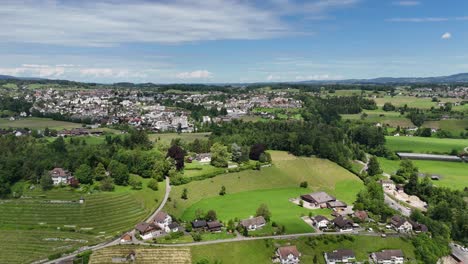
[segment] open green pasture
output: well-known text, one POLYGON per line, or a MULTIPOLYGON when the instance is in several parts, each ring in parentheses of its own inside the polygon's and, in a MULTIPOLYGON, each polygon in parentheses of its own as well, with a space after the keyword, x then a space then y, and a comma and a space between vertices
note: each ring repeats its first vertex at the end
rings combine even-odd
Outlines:
POLYGON ((0 119, 0 128, 20 128, 39 129, 43 129, 47 128, 58 130, 77 128, 83 127, 80 123, 75 123, 63 121, 58 121, 47 118, 27 117, 29 118, 23 118, 13 121, 8 120, 10 119, 0 119))
POLYGON ((443 153, 448 154, 454 149, 460 152, 466 147, 468 147, 468 139, 451 139, 442 138, 413 137, 406 137, 402 136, 398 137, 390 136, 386 136, 386 146, 393 151, 402 152, 427 153, 443 153))
MULTIPOLYGON (((414 160, 412 161, 418 168, 420 173, 431 174, 436 174, 441 176, 441 179, 438 181, 431 181, 435 186, 452 188, 450 189, 462 190, 466 187, 468 187, 468 164, 459 162, 432 161, 420 160, 414 160)), ((399 160, 388 160, 384 158, 379 158, 379 162, 383 171, 390 174, 394 174, 398 170, 400 162, 399 160)))

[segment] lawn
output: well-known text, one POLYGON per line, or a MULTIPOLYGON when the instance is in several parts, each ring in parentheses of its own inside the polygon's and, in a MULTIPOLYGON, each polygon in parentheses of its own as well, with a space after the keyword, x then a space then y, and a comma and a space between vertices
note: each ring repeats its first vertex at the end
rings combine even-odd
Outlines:
MULTIPOLYGON (((430 174, 436 174, 441 175, 441 181, 433 181, 433 185, 441 187, 447 187, 452 189, 461 190, 468 186, 468 163, 454 162, 434 161, 416 160, 411 161, 416 165, 421 173, 430 174)), ((383 158, 379 158, 379 162, 381 166, 384 171, 390 174, 394 173, 398 170, 400 162, 399 160, 388 160, 383 158)))
POLYGON ((468 147, 468 139, 445 139, 437 138, 415 137, 404 137, 402 136, 398 137, 390 136, 386 136, 386 146, 393 151, 405 152, 424 153, 443 153, 448 154, 454 149, 460 152, 466 147, 468 147))
POLYGON ((462 132, 466 132, 468 129, 468 119, 450 120, 451 119, 447 120, 433 121, 428 121, 423 124, 423 127, 426 127, 440 129, 451 132, 454 136, 458 136, 462 132))
POLYGON ((285 225, 287 234, 313 232, 313 229, 303 221, 300 217, 314 211, 303 208, 291 202, 288 200, 310 192, 308 189, 298 188, 273 189, 269 190, 260 190, 245 192, 231 194, 204 199, 188 208, 182 216, 182 220, 189 221, 195 219, 196 211, 200 210, 205 213, 210 210, 214 210, 217 213, 218 219, 226 223, 230 220, 239 219, 245 219, 255 215, 256 210, 262 203, 267 205, 272 214, 271 221, 275 222, 279 225, 285 225))
POLYGON ((19 258, 17 262, 10 261, 9 263, 23 263, 35 259, 44 258, 51 254, 67 251, 72 246, 97 243, 111 238, 133 228, 135 224, 149 216, 154 209, 162 199, 165 189, 164 183, 160 183, 160 188, 156 192, 146 187, 146 178, 143 189, 138 191, 125 187, 117 186, 114 192, 102 192, 87 194, 65 188, 60 188, 45 192, 39 190, 27 191, 23 194, 23 198, 11 200, 0 200, 0 237, 11 236, 18 233, 18 240, 9 240, 9 247, 0 247, 0 263, 13 256, 19 258), (56 237, 63 238, 73 238, 85 240, 79 243, 67 240, 61 247, 53 243, 40 244, 38 241, 56 237), (15 246, 19 248, 30 248, 26 250, 27 254, 18 255, 13 251, 7 249, 15 246), (85 203, 80 205, 77 201, 80 197, 84 197, 85 203))
MULTIPOLYGON (((432 98, 425 98, 410 96, 399 95, 393 97, 389 96, 385 96, 382 98, 378 98, 374 99, 379 107, 381 107, 387 102, 391 103, 395 106, 400 107, 404 106, 406 104, 410 107, 424 109, 429 109, 432 107, 438 108, 438 102, 432 102, 432 98)), ((461 101, 461 99, 451 98, 439 98, 443 102, 456 102, 461 101)))
POLYGON ((208 163, 201 163, 195 160, 191 163, 186 163, 183 175, 186 177, 193 177, 200 176, 208 174, 220 174, 224 172, 226 168, 218 168, 213 166, 208 163))
POLYGON ((210 135, 212 133, 206 132, 208 133, 183 133, 179 134, 175 133, 170 133, 150 134, 149 136, 149 140, 168 145, 170 144, 171 140, 179 138, 187 142, 192 142, 196 139, 207 139, 210 135))
POLYGON ((296 157, 285 152, 271 151, 274 166, 263 168, 259 171, 252 170, 220 175, 214 178, 191 182, 187 184, 173 187, 171 193, 171 200, 165 205, 165 210, 177 217, 182 217, 187 220, 191 220, 197 208, 206 209, 217 209, 221 219, 226 220, 236 217, 247 217, 254 214, 259 204, 265 202, 279 213, 272 212, 278 218, 278 222, 284 220, 287 225, 287 232, 293 232, 297 229, 303 233, 304 228, 299 217, 302 212, 309 213, 304 209, 294 205, 287 200, 296 197, 302 194, 320 190, 326 191, 347 203, 352 203, 359 191, 363 186, 362 182, 353 174, 334 163, 327 160, 314 158, 296 157), (302 181, 306 181, 310 184, 308 189, 297 188, 302 181), (182 193, 186 187, 189 198, 185 200, 180 198, 182 193), (219 192, 222 186, 225 186, 227 195, 220 197, 219 192), (281 216, 284 212, 294 211, 294 217, 281 216), (297 217, 297 220, 290 220, 297 217))
POLYGON ((191 247, 193 264, 201 260, 206 259, 213 263, 217 262, 225 264, 260 263, 271 263, 271 257, 273 257, 277 246, 296 245, 302 255, 301 259, 301 263, 314 263, 314 256, 320 264, 325 263, 323 253, 332 251, 336 249, 352 249, 355 253, 358 261, 362 261, 367 260, 370 253, 386 249, 402 249, 406 258, 408 258, 414 261, 414 248, 411 243, 398 238, 384 238, 374 237, 354 236, 352 241, 333 236, 321 237, 312 238, 309 243, 309 238, 305 238, 286 240, 265 240, 224 243, 213 245, 209 245, 195 246, 191 247))
POLYGON ((40 129, 44 129, 47 127, 51 129, 60 130, 66 129, 79 128, 83 126, 78 123, 74 123, 70 122, 53 120, 49 118, 44 118, 30 117, 28 118, 22 118, 18 120, 12 121, 8 119, 0 119, 0 128, 19 128, 40 129))
MULTIPOLYGON (((391 127, 398 127, 396 126, 405 127, 414 127, 413 123, 405 116, 400 114, 399 112, 388 112, 381 110, 364 110, 363 113, 366 113, 368 116, 362 121, 372 123, 379 123, 387 125, 391 127)), ((356 120, 361 119, 362 112, 358 114, 345 114, 341 115, 343 119, 356 120)))

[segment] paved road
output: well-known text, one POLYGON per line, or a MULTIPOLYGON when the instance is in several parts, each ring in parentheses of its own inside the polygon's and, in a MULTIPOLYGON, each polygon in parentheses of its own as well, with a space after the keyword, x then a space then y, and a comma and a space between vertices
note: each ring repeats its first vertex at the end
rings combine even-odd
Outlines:
POLYGON ((456 244, 451 243, 450 246, 452 250, 452 254, 454 255, 462 261, 462 263, 468 263, 468 252, 466 252, 459 248, 459 246, 454 245, 456 244))
POLYGON ((400 204, 396 201, 391 198, 390 196, 385 193, 384 194, 384 199, 385 203, 391 207, 391 208, 400 212, 405 216, 409 217, 411 214, 411 209, 408 208, 400 204))
MULTIPOLYGON (((59 262, 73 258, 80 253, 84 251, 89 250, 95 251, 108 247, 120 244, 120 237, 116 239, 115 240, 102 243, 94 246, 88 247, 86 246, 79 249, 71 254, 62 257, 51 261, 39 262, 37 263, 50 264, 59 263, 59 262)), ((170 183, 170 179, 166 177, 166 186, 165 195, 162 202, 161 203, 158 208, 154 211, 152 215, 150 215, 146 221, 146 222, 150 222, 159 211, 161 211, 167 202, 168 198, 169 197, 171 188, 170 183)), ((134 230, 129 231, 133 236, 134 230)))

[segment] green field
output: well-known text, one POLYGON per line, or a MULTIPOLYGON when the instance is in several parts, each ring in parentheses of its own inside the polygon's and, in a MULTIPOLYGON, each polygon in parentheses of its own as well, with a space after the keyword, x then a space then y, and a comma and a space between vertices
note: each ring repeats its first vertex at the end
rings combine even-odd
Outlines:
POLYGON ((78 123, 74 123, 70 122, 53 120, 49 118, 42 118, 30 117, 28 118, 22 118, 18 120, 12 121, 8 119, 0 119, 0 128, 21 128, 40 129, 44 129, 47 127, 51 129, 60 130, 66 129, 79 128, 83 126, 78 123))
POLYGON ((430 121, 426 121, 423 125, 423 127, 427 127, 431 128, 440 129, 444 130, 449 131, 454 135, 452 136, 459 136, 460 133, 468 131, 468 117, 467 119, 453 120, 448 120, 430 121))
POLYGON ((149 135, 149 139, 154 142, 157 142, 168 145, 174 139, 180 138, 180 139, 185 141, 187 142, 191 142, 195 140, 196 139, 208 139, 211 133, 183 133, 179 134, 175 133, 163 133, 159 134, 151 134, 149 135))
POLYGON ((207 245, 191 247, 193 263, 207 258, 212 264, 216 262, 226 264, 261 263, 271 263, 271 257, 273 257, 277 246, 295 245, 302 254, 301 263, 313 263, 315 256, 320 264, 325 263, 323 253, 339 249, 352 249, 355 253, 358 261, 362 261, 367 260, 370 253, 386 249, 402 249, 406 258, 411 260, 412 264, 415 258, 414 252, 414 248, 411 243, 398 238, 384 238, 374 237, 354 236, 354 241, 345 240, 330 236, 323 238, 313 238, 311 243, 308 243, 308 238, 285 240, 266 240, 225 243, 213 245, 207 245))
MULTIPOLYGON (((365 110, 362 112, 368 115, 365 119, 362 119, 362 121, 372 123, 380 123, 383 125, 387 125, 391 127, 398 127, 396 126, 405 127, 412 127, 414 126, 410 120, 403 115, 403 116, 398 112, 388 112, 381 110, 365 110)), ((357 114, 345 114, 341 115, 343 119, 354 120, 361 120, 362 113, 357 114)))
POLYGON ((204 164, 195 160, 191 163, 187 163, 185 164, 185 168, 183 174, 186 177, 193 177, 200 176, 208 174, 220 174, 224 172, 226 168, 218 168, 213 166, 208 163, 209 164, 204 164))
MULTIPOLYGON (((438 108, 438 102, 432 102, 432 98, 425 98, 410 96, 399 95, 393 97, 389 96, 385 96, 382 98, 378 98, 374 99, 379 107, 382 107, 387 101, 397 107, 403 107, 406 103, 410 107, 424 109, 429 109, 432 107, 438 108)), ((462 99, 450 98, 440 98, 440 102, 458 102, 462 99)), ((462 105, 461 109, 465 108, 462 105)))
POLYGON ((165 210, 177 217, 181 217, 187 220, 194 217, 194 212, 199 208, 204 210, 216 209, 219 213, 221 219, 226 220, 236 217, 247 217, 254 214, 257 207, 264 202, 271 206, 271 210, 274 217, 278 217, 278 222, 284 221, 287 232, 306 232, 311 230, 301 224, 299 217, 302 213, 307 214, 308 212, 288 201, 289 198, 297 197, 302 194, 320 190, 326 191, 344 201, 350 203, 354 201, 357 193, 363 186, 362 182, 353 174, 334 163, 324 159, 296 157, 283 152, 273 151, 272 155, 274 166, 263 168, 259 171, 248 170, 236 173, 224 174, 207 180, 191 182, 187 184, 173 187, 171 193, 171 201, 166 204, 165 210), (180 199, 184 187, 188 189, 188 200, 180 199), (298 188, 301 181, 308 181, 309 189, 298 188), (225 185, 227 194, 223 197, 219 196, 220 187, 225 185), (289 211, 294 212, 292 216, 282 215, 289 211))
MULTIPOLYGON (((432 161, 418 160, 411 161, 418 167, 420 173, 441 175, 441 180, 437 181, 432 181, 435 186, 452 188, 450 189, 462 190, 466 187, 468 187, 468 163, 454 162, 432 161)), ((379 162, 384 172, 391 174, 393 174, 398 170, 400 162, 399 160, 388 160, 384 158, 379 158, 379 162)))
POLYGON ((45 192, 39 190, 27 191, 23 194, 23 198, 11 200, 0 200, 0 243, 4 245, 1 241, 16 235, 16 239, 10 239, 7 247, 0 247, 0 263, 8 259, 10 263, 22 263, 47 257, 52 254, 67 251, 79 245, 93 244, 107 240, 133 228, 135 224, 149 216, 156 206, 163 199, 165 183, 160 183, 160 188, 156 192, 146 187, 147 180, 145 178, 143 190, 138 191, 130 190, 130 187, 124 187, 116 186, 115 192, 83 194, 78 191, 67 190, 67 188, 57 189, 45 192), (80 204, 76 202, 82 195, 85 199, 85 204, 80 204), (61 243, 54 242, 54 238, 62 238, 61 243), (80 242, 73 241, 77 239, 84 240, 80 242), (11 250, 18 247, 18 251, 11 250))
POLYGON ((386 145, 390 150, 394 151, 403 152, 426 153, 443 153, 448 154, 454 149, 460 152, 466 147, 468 147, 468 139, 445 139, 437 138, 415 137, 406 137, 402 136, 398 137, 390 136, 386 136, 386 145))

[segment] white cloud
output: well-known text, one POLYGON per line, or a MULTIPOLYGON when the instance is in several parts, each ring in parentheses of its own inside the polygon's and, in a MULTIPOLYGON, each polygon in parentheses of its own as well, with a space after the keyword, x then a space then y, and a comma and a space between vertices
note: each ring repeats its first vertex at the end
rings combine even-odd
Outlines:
POLYGON ((268 81, 278 81, 282 79, 281 76, 276 75, 272 74, 271 74, 267 76, 266 79, 268 81))
POLYGON ((417 1, 397 1, 392 3, 395 5, 404 6, 417 6, 421 4, 421 2, 417 1))
POLYGON ((444 33, 441 37, 442 39, 447 40, 452 38, 452 34, 449 32, 444 33))
POLYGON ((317 75, 308 75, 304 76, 300 75, 295 77, 295 80, 298 81, 315 80, 338 80, 343 78, 340 76, 334 76, 327 74, 319 74, 317 75))
POLYGON ((49 66, 45 65, 23 64, 22 67, 0 68, 0 74, 4 74, 8 75, 19 76, 37 77, 46 78, 57 78, 61 76, 65 73, 65 69, 62 67, 49 66))
POLYGON ((268 0, 260 5, 255 1, 227 0, 182 0, 160 1, 130 0, 113 1, 105 0, 60 1, 48 0, 3 0, 0 12, 0 23, 5 30, 0 31, 0 41, 31 43, 53 44, 73 46, 113 46, 125 43, 174 43, 209 40, 244 39, 263 39, 295 34, 294 27, 285 20, 283 16, 301 13, 321 18, 325 18, 329 9, 351 6, 361 0, 319 0, 311 2, 306 2, 294 0, 268 0), (265 2, 267 7, 263 6, 265 2))
POLYGON ((415 23, 432 22, 445 22, 450 20, 449 18, 439 17, 427 17, 423 18, 394 18, 388 19, 385 21, 392 22, 411 22, 415 23))
POLYGON ((213 74, 210 72, 206 70, 195 70, 197 71, 187 72, 183 72, 176 74, 176 78, 181 79, 205 79, 212 78, 213 74))

